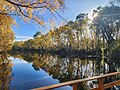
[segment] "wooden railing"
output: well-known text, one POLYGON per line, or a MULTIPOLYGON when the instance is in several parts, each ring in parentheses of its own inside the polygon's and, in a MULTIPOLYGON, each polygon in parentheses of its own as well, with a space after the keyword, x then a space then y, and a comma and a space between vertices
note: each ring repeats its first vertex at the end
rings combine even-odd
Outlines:
POLYGON ((91 90, 102 90, 113 87, 114 86, 120 84, 120 80, 117 80, 117 81, 105 84, 103 82, 104 78, 106 77, 115 75, 120 74, 120 72, 113 72, 115 73, 111 73, 100 76, 97 76, 89 78, 77 80, 70 81, 62 83, 52 85, 39 88, 31 89, 34 90, 49 90, 61 87, 71 85, 69 86, 73 86, 73 90, 77 90, 77 86, 80 82, 81 83, 93 80, 97 79, 98 81, 98 87, 90 89, 91 90))

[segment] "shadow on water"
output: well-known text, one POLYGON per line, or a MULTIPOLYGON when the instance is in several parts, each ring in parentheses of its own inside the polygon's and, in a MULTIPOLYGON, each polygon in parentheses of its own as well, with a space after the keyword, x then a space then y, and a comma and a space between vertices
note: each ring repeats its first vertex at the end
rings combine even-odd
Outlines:
MULTIPOLYGON (((0 57, 0 90, 9 90, 9 89, 13 90, 14 88, 18 90, 28 90, 28 89, 40 87, 57 83, 62 82, 79 79, 92 77, 95 76, 102 75, 108 73, 119 71, 120 63, 118 58, 118 60, 116 59, 109 60, 106 58, 88 58, 70 57, 63 57, 56 55, 47 54, 29 53, 18 53, 12 53, 9 56, 12 60, 7 59, 7 56, 1 54, 0 57), (48 78, 44 80, 43 79, 43 78, 48 78), (14 73, 14 77, 13 75, 12 73, 14 73), (14 67, 13 65, 14 62, 14 67)), ((93 81, 79 84, 78 87, 79 89, 84 90, 89 90, 89 88, 92 88, 97 86, 98 84, 97 80, 95 80, 93 81)), ((117 76, 109 77, 108 77, 104 79, 104 83, 108 83, 109 82, 114 81, 120 78, 120 75, 115 75, 117 76)), ((69 90, 72 88, 70 87, 67 87, 58 89, 59 90, 69 90)), ((118 90, 119 86, 113 86, 115 87, 111 90, 118 90)), ((108 89, 106 90, 110 90, 112 89, 108 89)))

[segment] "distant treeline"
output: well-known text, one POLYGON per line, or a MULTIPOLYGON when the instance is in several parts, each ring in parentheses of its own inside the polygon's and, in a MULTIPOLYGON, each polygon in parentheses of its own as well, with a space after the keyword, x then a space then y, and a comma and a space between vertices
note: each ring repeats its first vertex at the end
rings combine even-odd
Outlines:
POLYGON ((75 21, 70 21, 66 24, 65 25, 58 28, 55 27, 55 28, 51 30, 46 34, 40 34, 42 33, 38 31, 33 37, 35 38, 33 39, 32 39, 22 42, 24 41, 16 42, 14 44, 12 50, 29 51, 46 52, 64 54, 70 54, 87 55, 92 55, 103 56, 101 55, 109 56, 113 55, 115 57, 120 55, 120 32, 119 28, 120 18, 119 16, 111 16, 112 13, 116 14, 118 13, 114 11, 120 9, 120 7, 110 5, 112 6, 103 7, 99 7, 95 10, 93 12, 94 16, 96 14, 98 15, 92 20, 91 21, 88 17, 88 14, 84 13, 81 13, 77 16, 75 21), (106 13, 110 15, 109 17, 105 15, 106 13))
MULTIPOLYGON (((88 18, 88 14, 82 13, 83 14, 79 14, 76 18, 76 22, 70 21, 65 25, 59 28, 55 28, 52 30, 51 30, 46 34, 44 35, 40 33, 42 32, 36 32, 36 33, 33 37, 35 38, 24 42, 23 41, 19 42, 15 42, 13 48, 13 50, 29 51, 46 52, 61 54, 69 55, 70 54, 88 55, 91 54, 95 55, 96 54, 96 50, 97 44, 95 32, 91 32, 90 29, 87 29, 90 19, 88 18)), ((97 48, 97 50, 101 52, 100 49, 97 48)))

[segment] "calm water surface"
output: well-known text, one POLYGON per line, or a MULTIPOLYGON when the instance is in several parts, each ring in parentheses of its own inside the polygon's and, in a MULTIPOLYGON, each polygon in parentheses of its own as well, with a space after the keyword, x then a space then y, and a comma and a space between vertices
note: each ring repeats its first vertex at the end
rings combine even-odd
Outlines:
MULTIPOLYGON (((47 72, 40 68, 37 72, 34 68, 33 69, 32 63, 29 63, 21 59, 17 58, 10 57, 12 58, 9 58, 13 61, 11 62, 15 65, 12 67, 13 79, 11 81, 11 90, 15 89, 14 88, 18 90, 26 90, 39 87, 45 86, 53 84, 55 84, 59 83, 59 80, 51 78, 53 77, 51 76, 47 73, 47 72)), ((69 86, 67 86, 62 88, 56 89, 54 90, 71 90, 71 87, 69 86)))
MULTIPOLYGON (((26 90, 41 87, 68 81, 78 79, 86 78, 94 76, 101 75, 112 72, 119 71, 120 64, 119 59, 117 60, 113 60, 103 59, 93 58, 85 59, 77 57, 64 57, 55 55, 47 54, 28 53, 15 53, 8 56, 10 58, 4 60, 0 59, 0 90, 26 90)), ((92 86, 87 83, 85 84, 81 84, 79 85, 79 89, 86 90, 86 88, 93 87, 97 86, 94 83, 92 86)), ((67 86, 60 88, 54 90, 72 90, 72 87, 70 86, 67 86)), ((114 78, 114 80, 119 78, 120 76, 117 76, 117 78, 114 78)), ((116 90, 118 89, 113 89, 116 90)), ((107 79, 106 81, 108 81, 107 79)))

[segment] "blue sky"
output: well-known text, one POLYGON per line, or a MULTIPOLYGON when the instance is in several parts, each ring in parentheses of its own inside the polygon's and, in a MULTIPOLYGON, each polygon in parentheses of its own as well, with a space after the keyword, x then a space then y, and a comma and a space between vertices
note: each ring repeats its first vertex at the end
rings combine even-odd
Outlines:
MULTIPOLYGON (((65 0, 65 4, 66 8, 62 14, 61 12, 61 16, 62 16, 69 21, 69 20, 73 20, 74 21, 76 17, 79 13, 90 13, 89 16, 91 19, 92 10, 93 10, 99 6, 103 6, 106 5, 109 0, 65 0)), ((12 27, 14 32, 15 32, 16 40, 17 41, 26 40, 31 39, 36 32, 36 31, 40 31, 39 30, 44 33, 45 33, 49 30, 44 30, 40 29, 38 25, 36 24, 30 23, 26 23, 15 17, 16 22, 18 23, 18 27, 14 26, 12 27)), ((61 19, 57 17, 57 20, 56 20, 59 24, 62 20, 61 19)), ((49 19, 49 14, 48 17, 49 19)))

